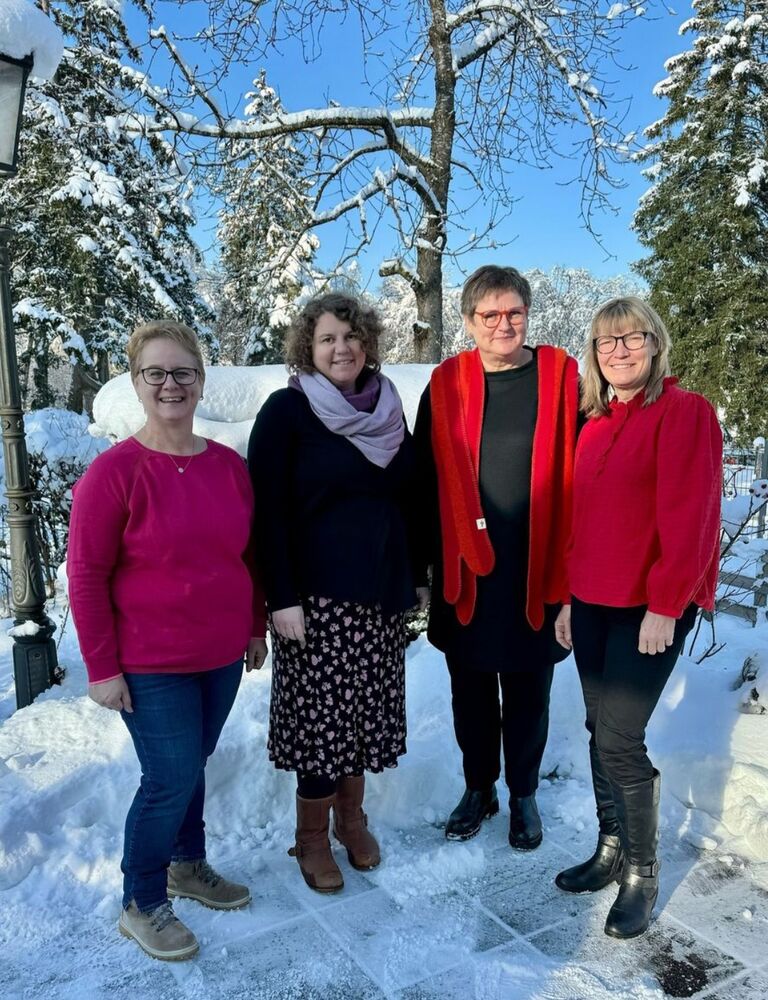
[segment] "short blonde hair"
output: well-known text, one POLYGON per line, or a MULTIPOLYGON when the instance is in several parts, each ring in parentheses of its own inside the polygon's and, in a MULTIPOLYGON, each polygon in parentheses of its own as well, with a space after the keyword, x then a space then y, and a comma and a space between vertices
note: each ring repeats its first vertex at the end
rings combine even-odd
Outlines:
POLYGON ((142 350, 150 341, 158 339, 167 339, 176 343, 194 356, 199 373, 200 384, 204 383, 205 377, 204 362, 199 340, 195 332, 188 326, 182 323, 168 320, 156 320, 136 327, 128 340, 126 350, 132 378, 137 379, 140 373, 139 361, 142 350))
POLYGON ((650 374, 644 390, 644 407, 658 400, 663 388, 663 380, 670 375, 669 354, 671 343, 667 329, 657 312, 647 302, 636 296, 626 296, 612 299, 600 306, 593 318, 585 346, 583 358, 581 408, 588 418, 607 414, 613 393, 612 388, 600 370, 594 343, 596 337, 610 334, 629 320, 637 325, 637 329, 652 334, 658 351, 652 358, 650 374))

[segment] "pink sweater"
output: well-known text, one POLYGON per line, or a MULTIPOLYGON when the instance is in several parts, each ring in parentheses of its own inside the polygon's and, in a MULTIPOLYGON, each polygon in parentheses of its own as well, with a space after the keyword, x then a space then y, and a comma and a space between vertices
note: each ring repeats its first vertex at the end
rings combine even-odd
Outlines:
POLYGON ((690 603, 712 610, 718 573, 722 466, 722 436, 714 409, 704 397, 677 387, 675 378, 666 378, 660 398, 644 408, 642 392, 626 403, 611 402, 609 415, 588 420, 578 439, 575 462, 573 527, 568 561, 571 592, 583 602, 616 607, 647 606, 652 613, 679 618, 690 603))
POLYGON ((131 437, 98 456, 74 488, 67 561, 70 604, 90 682, 104 681, 125 672, 132 673, 203 671, 223 666, 242 656, 251 636, 265 636, 263 595, 254 589, 248 563, 254 498, 245 463, 232 449, 208 440, 206 451, 194 457, 182 475, 175 467, 188 461, 150 450, 131 437))

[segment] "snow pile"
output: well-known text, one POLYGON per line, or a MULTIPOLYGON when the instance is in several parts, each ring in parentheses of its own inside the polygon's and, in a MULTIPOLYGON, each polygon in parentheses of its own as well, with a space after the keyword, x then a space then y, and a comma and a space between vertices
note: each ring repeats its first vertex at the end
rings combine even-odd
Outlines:
MULTIPOLYGON (((196 433, 232 447, 244 456, 253 422, 262 404, 272 392, 286 386, 288 378, 285 366, 276 364, 253 367, 207 367, 204 396, 197 408, 194 427, 196 433)), ((125 373, 111 380, 98 392, 93 404, 94 422, 89 431, 96 437, 107 437, 113 441, 125 439, 143 425, 144 417, 129 374, 125 373)), ((408 426, 413 429, 419 398, 428 381, 432 365, 405 364, 401 365, 384 365, 382 370, 395 384, 402 399, 408 426)))
POLYGON ((16 59, 22 59, 31 54, 33 58, 32 75, 40 80, 48 80, 53 76, 63 55, 63 36, 57 25, 39 9, 25 0, 3 0, 0 4, 0 52, 16 59))

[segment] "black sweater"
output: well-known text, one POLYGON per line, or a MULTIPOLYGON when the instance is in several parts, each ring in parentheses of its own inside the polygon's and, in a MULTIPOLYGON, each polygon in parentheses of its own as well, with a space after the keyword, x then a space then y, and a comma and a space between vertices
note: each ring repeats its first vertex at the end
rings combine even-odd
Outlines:
POLYGON ((429 385, 421 398, 415 430, 421 480, 419 492, 425 509, 434 512, 430 523, 424 525, 423 534, 428 538, 433 574, 428 636, 432 644, 465 667, 486 671, 510 673, 533 669, 562 658, 554 642, 553 620, 560 607, 547 606, 545 624, 539 632, 532 630, 525 617, 527 578, 532 444, 538 408, 537 362, 534 354, 534 361, 518 369, 486 374, 486 394, 480 453, 479 484, 482 507, 495 556, 494 570, 487 576, 477 578, 477 598, 473 618, 467 626, 459 624, 454 607, 446 602, 443 593, 442 547, 440 541, 436 474, 431 443, 431 398, 429 385))
POLYGON ((373 464, 347 439, 328 430, 312 411, 304 394, 290 387, 273 392, 259 412, 249 441, 248 462, 256 499, 256 538, 258 559, 271 612, 300 604, 305 596, 312 595, 368 605, 379 605, 392 615, 414 605, 416 601, 410 551, 415 464, 413 444, 408 430, 397 455, 384 470, 373 464))

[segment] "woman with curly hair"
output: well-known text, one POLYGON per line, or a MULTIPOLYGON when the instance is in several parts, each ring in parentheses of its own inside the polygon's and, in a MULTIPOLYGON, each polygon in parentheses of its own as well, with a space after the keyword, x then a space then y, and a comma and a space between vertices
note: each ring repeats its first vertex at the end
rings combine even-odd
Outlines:
POLYGON ((296 842, 292 849, 307 885, 321 893, 341 890, 344 881, 329 846, 329 817, 333 808, 335 837, 345 846, 352 866, 363 871, 379 865, 380 853, 363 811, 364 773, 394 766, 405 749, 404 662, 405 639, 403 615, 417 600, 409 525, 415 467, 412 442, 405 424, 401 402, 393 383, 381 374, 377 346, 382 324, 374 311, 346 294, 330 293, 309 300, 289 331, 286 348, 289 386, 273 393, 259 412, 249 442, 249 468, 261 491, 256 531, 274 641, 269 753, 276 766, 298 774, 296 842))

